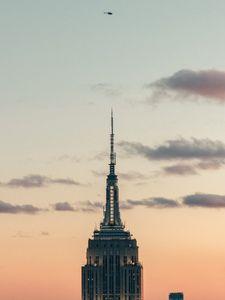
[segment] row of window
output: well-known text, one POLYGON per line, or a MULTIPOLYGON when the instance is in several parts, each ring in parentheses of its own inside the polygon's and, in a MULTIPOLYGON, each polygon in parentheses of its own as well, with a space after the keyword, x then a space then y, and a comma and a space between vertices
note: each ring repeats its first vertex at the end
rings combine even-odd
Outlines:
MULTIPOLYGON (((137 262, 137 257, 135 256, 131 256, 131 258, 129 261, 127 256, 123 256, 123 264, 126 265, 129 263, 134 264, 138 263, 137 262)), ((90 255, 87 262, 88 266, 89 265, 95 264, 93 265, 98 266, 100 261, 100 260, 99 256, 95 256, 94 259, 94 261, 90 255)), ((120 265, 120 256, 118 255, 115 256, 116 258, 116 264, 119 263, 120 265)), ((105 256, 103 257, 103 266, 105 261, 106 262, 108 261, 106 260, 104 260, 105 257, 107 259, 107 256, 105 256)), ((114 256, 112 256, 111 254, 110 259, 111 262, 111 258, 112 260, 114 256)))
MULTIPOLYGON (((102 246, 102 244, 95 243, 97 244, 94 244, 94 247, 99 248, 104 247, 105 248, 107 247, 114 248, 112 247, 119 248, 122 246, 119 244, 105 244, 105 242, 102 246)), ((130 244, 129 242, 128 247, 131 248, 132 246, 131 242, 130 244)), ((124 249, 124 244, 123 247, 124 249)))

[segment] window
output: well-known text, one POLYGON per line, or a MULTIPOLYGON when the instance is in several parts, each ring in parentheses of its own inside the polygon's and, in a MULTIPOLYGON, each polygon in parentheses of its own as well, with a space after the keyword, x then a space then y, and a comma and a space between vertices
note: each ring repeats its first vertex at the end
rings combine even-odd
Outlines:
POLYGON ((95 259, 95 265, 97 265, 98 267, 99 263, 99 256, 96 256, 95 259))

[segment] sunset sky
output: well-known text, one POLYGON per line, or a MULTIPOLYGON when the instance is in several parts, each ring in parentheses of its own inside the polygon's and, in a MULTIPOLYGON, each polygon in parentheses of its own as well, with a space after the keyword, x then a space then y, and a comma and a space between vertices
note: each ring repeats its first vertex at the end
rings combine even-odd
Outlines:
POLYGON ((116 149, 120 192, 121 216, 126 226, 138 241, 141 261, 144 267, 144 288, 145 300, 166 300, 171 291, 183 291, 187 300, 204 300, 225 299, 225 61, 225 2, 208 0, 143 0, 139 1, 117 0, 10 0, 1 2, 0 17, 0 135, 1 139, 0 174, 0 300, 81 300, 80 270, 85 261, 85 255, 88 239, 102 220, 105 197, 105 182, 109 159, 110 109, 114 109, 116 149), (113 16, 106 15, 103 11, 113 11, 113 16))

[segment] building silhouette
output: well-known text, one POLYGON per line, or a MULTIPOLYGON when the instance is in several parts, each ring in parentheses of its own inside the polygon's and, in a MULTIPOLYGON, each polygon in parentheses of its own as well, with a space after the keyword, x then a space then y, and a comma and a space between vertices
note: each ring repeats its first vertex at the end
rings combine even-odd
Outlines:
POLYGON ((113 113, 111 114, 110 156, 109 172, 106 183, 106 205, 104 211, 104 217, 99 229, 94 231, 92 238, 89 239, 86 255, 86 263, 82 268, 82 300, 143 300, 142 279, 142 266, 139 261, 137 241, 132 236, 125 228, 120 217, 118 179, 115 172, 116 158, 116 154, 114 150, 113 113))
POLYGON ((169 300, 183 300, 184 298, 183 293, 179 293, 181 292, 177 293, 170 293, 169 296, 169 300))

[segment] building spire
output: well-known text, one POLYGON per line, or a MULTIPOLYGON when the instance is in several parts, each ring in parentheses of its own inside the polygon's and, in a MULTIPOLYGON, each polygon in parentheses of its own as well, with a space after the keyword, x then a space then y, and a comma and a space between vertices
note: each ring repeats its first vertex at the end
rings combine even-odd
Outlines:
POLYGON ((113 134, 113 110, 111 107, 111 134, 113 134))
POLYGON ((114 124, 113 113, 113 109, 111 109, 111 126, 110 143, 110 165, 109 163, 110 167, 110 174, 113 175, 115 174, 116 156, 116 153, 114 151, 114 130, 113 126, 114 124))
POLYGON ((104 213, 103 227, 104 226, 117 226, 121 227, 122 223, 120 218, 119 205, 119 191, 117 183, 118 181, 117 176, 115 173, 116 158, 116 154, 114 151, 114 131, 113 124, 114 126, 113 110, 111 110, 111 124, 110 145, 110 156, 109 171, 109 175, 107 176, 106 197, 106 209, 104 213))

